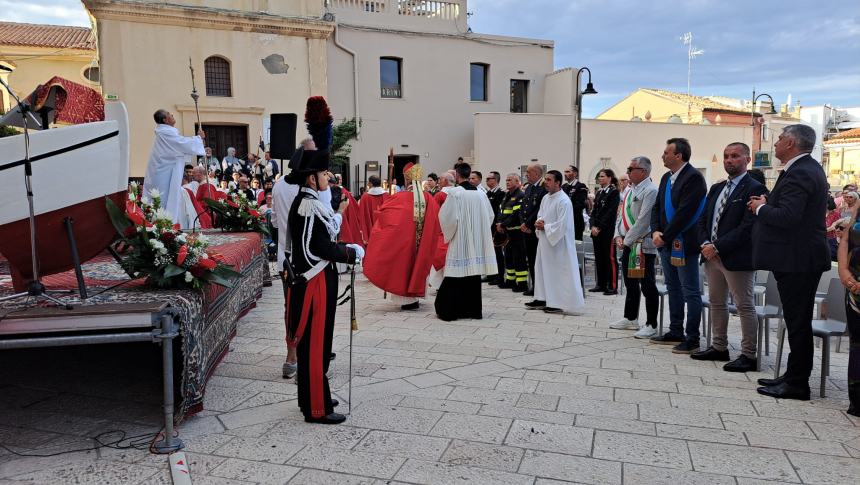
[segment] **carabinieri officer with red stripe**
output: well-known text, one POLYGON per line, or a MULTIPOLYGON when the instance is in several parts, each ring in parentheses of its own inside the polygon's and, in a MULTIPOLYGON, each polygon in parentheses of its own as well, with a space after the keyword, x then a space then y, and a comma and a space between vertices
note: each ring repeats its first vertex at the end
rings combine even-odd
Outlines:
POLYGON ((291 264, 285 264, 287 311, 287 338, 289 343, 297 345, 298 369, 297 381, 299 406, 307 422, 338 424, 346 420, 345 416, 333 411, 338 402, 331 398, 327 373, 330 359, 338 290, 338 275, 334 263, 354 264, 364 256, 364 250, 359 245, 336 243, 342 218, 329 205, 320 201, 317 191, 324 191, 329 183, 325 173, 329 168, 329 152, 325 150, 305 150, 300 162, 294 170, 304 183, 290 210, 288 222, 292 245, 291 264))

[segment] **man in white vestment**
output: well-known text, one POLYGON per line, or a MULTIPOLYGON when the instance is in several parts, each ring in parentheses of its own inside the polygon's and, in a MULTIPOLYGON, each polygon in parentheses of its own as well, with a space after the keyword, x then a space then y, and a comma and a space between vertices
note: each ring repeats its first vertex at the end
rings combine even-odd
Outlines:
POLYGON ((545 186, 548 192, 541 202, 535 226, 538 243, 538 247, 535 268, 535 300, 526 304, 528 309, 542 309, 547 313, 560 313, 577 314, 583 311, 585 303, 580 277, 575 242, 572 202, 565 192, 561 190, 562 174, 556 170, 550 170, 545 177, 545 186))
POLYGON ((456 166, 456 178, 458 185, 449 191, 439 214, 439 220, 444 239, 448 246, 443 280, 438 290, 434 309, 441 320, 450 321, 460 318, 482 319, 481 289, 481 276, 494 275, 498 272, 491 232, 491 226, 494 219, 494 212, 486 195, 475 188, 469 181, 471 169, 467 163, 461 163, 456 166))
POLYGON ((166 110, 160 109, 153 114, 156 125, 153 146, 145 174, 144 185, 144 194, 148 196, 152 189, 157 189, 161 197, 161 206, 170 213, 173 218, 174 223, 179 223, 184 202, 182 183, 185 165, 189 162, 189 157, 196 155, 201 156, 205 155, 203 141, 206 135, 202 130, 198 131, 198 136, 188 137, 181 136, 175 126, 175 120, 172 114, 166 110))

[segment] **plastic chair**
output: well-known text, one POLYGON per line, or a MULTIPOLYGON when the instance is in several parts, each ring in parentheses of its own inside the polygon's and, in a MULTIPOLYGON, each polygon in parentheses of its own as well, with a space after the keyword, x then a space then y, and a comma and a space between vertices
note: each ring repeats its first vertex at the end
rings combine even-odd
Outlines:
MULTIPOLYGON (((829 374, 830 354, 830 337, 841 337, 846 335, 847 321, 845 296, 845 290, 839 278, 831 278, 825 300, 827 311, 826 318, 813 320, 812 325, 813 336, 822 339, 821 350, 821 366, 820 397, 825 397, 826 378, 829 374)), ((778 377, 781 364, 781 357, 786 329, 784 325, 780 325, 775 376, 778 377)))

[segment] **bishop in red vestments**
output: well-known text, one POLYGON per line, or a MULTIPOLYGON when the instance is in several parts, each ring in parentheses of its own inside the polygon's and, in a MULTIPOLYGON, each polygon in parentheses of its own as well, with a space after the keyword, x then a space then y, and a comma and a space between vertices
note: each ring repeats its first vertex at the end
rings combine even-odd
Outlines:
POLYGON ((402 305, 402 309, 414 309, 418 307, 417 298, 424 296, 426 291, 426 281, 438 247, 440 229, 438 217, 438 207, 430 194, 423 192, 418 184, 422 181, 421 168, 416 164, 408 164, 404 170, 407 182, 411 182, 408 189, 395 194, 384 203, 377 213, 363 266, 364 274, 372 284, 394 295, 410 299, 409 303, 402 305))

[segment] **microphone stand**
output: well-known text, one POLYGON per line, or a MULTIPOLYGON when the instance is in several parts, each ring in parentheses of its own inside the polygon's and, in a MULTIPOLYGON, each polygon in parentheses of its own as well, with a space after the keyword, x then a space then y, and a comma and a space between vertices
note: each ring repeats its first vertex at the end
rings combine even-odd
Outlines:
MULTIPOLYGON (((30 148, 28 120, 28 116, 34 116, 29 104, 21 101, 7 83, 0 78, 0 83, 18 104, 17 108, 22 115, 24 134, 25 156, 24 160, 25 186, 27 192, 32 271, 32 279, 27 286, 27 291, 0 298, 0 302, 7 301, 24 297, 38 299, 44 299, 56 305, 69 310, 73 308, 71 304, 66 303, 50 295, 50 292, 68 293, 67 291, 57 290, 47 290, 41 280, 39 270, 38 253, 36 243, 36 230, 34 204, 34 196, 32 188, 32 164, 30 158, 30 148)), ((42 126, 37 120, 37 125, 42 126)))

